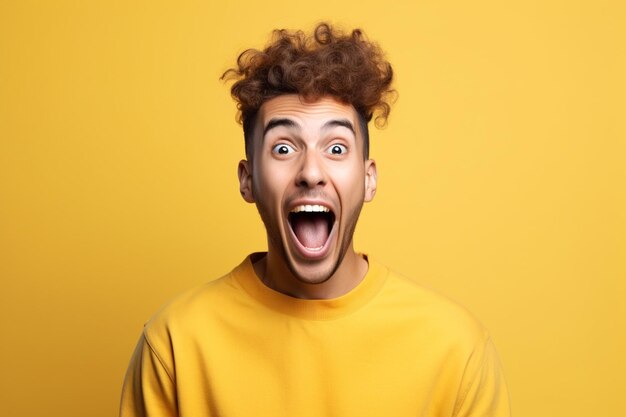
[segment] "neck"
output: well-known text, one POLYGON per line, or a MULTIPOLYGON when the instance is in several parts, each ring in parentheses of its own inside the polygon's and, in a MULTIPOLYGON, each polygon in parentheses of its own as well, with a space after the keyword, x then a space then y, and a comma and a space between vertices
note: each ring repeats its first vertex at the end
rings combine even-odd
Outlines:
POLYGON ((267 287, 289 296, 302 299, 330 299, 339 297, 351 291, 363 280, 368 270, 368 264, 364 257, 356 253, 351 245, 335 272, 324 282, 313 284, 304 282, 292 273, 285 260, 271 251, 253 264, 255 272, 267 287))

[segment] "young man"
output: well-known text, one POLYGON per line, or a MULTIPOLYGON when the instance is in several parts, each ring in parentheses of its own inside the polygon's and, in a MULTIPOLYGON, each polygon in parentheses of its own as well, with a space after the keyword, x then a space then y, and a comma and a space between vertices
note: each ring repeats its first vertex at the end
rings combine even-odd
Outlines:
POLYGON ((376 113, 383 123, 388 113, 392 70, 379 49, 357 30, 346 36, 322 23, 310 38, 299 32, 276 31, 274 40, 264 51, 248 50, 239 57, 237 67, 224 75, 237 80, 232 88, 243 122, 247 159, 239 163, 240 191, 245 201, 255 203, 267 230, 268 252, 252 254, 230 273, 178 298, 148 322, 128 368, 121 404, 121 416, 395 416, 509 416, 508 398, 494 349, 486 331, 461 308, 394 273, 353 249, 353 234, 362 205, 373 198, 376 191, 376 165, 368 156, 368 122, 376 113))

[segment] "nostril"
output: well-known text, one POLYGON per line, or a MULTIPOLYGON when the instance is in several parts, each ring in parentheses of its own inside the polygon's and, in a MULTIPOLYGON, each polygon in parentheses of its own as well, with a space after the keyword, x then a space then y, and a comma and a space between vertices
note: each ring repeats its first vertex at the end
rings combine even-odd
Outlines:
POLYGON ((325 174, 322 168, 317 161, 311 160, 314 158, 306 158, 308 159, 304 162, 298 175, 296 178, 296 182, 299 186, 308 187, 313 187, 325 184, 325 174))
POLYGON ((324 185, 325 183, 325 179, 324 181, 323 177, 312 179, 314 178, 302 178, 297 181, 297 185, 304 187, 314 187, 320 185, 324 185))

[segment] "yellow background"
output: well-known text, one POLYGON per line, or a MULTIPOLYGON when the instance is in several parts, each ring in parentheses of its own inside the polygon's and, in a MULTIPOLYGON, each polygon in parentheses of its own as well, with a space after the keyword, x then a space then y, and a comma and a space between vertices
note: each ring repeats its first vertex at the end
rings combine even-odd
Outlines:
POLYGON ((0 391, 0 414, 7 416, 115 416, 125 367, 145 320, 175 294, 225 273, 251 251, 265 248, 263 228, 254 207, 242 202, 236 184, 236 164, 243 155, 243 140, 228 89, 217 79, 243 48, 263 46, 272 27, 309 28, 321 18, 349 27, 360 26, 387 51, 397 75, 398 98, 386 130, 372 130, 372 155, 377 159, 380 177, 378 198, 365 208, 357 233, 357 248, 467 306, 492 331, 507 374, 515 417, 623 417, 626 311, 626 89, 625 8, 622 1, 336 1, 207 1, 4 1, 0 3, 0 391))

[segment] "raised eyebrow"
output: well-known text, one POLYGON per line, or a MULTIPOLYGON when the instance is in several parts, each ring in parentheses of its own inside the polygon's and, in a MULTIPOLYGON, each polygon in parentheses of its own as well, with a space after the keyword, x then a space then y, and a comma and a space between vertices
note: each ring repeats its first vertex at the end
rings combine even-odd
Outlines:
POLYGON ((268 131, 272 129, 280 126, 284 126, 290 128, 299 128, 299 125, 297 123, 290 119, 284 118, 272 118, 267 124, 264 129, 263 134, 264 138, 268 131))
POLYGON ((354 136, 356 136, 356 132, 353 124, 347 119, 334 119, 325 123, 322 127, 322 129, 327 129, 338 126, 347 128, 348 129, 352 132, 354 136))

